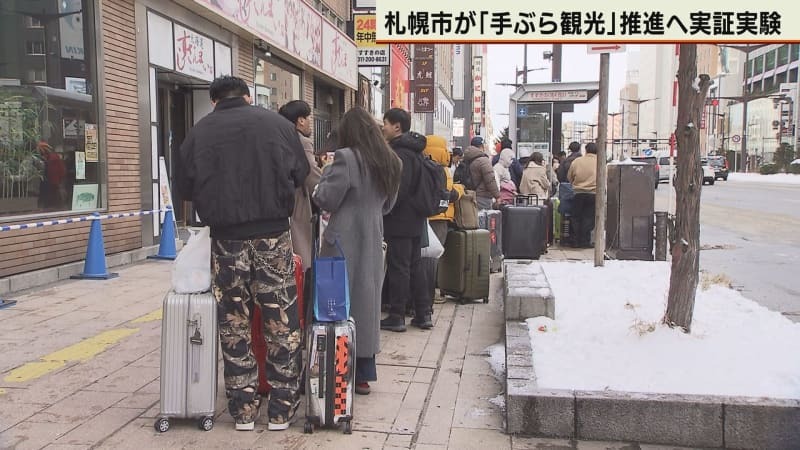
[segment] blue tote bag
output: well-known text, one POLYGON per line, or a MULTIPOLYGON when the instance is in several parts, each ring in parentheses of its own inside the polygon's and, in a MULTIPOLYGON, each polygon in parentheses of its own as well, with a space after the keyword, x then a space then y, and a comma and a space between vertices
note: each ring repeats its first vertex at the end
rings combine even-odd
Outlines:
POLYGON ((328 322, 348 320, 350 313, 350 301, 349 282, 345 257, 337 239, 335 244, 341 256, 327 257, 317 256, 314 262, 314 316, 318 322, 328 322))

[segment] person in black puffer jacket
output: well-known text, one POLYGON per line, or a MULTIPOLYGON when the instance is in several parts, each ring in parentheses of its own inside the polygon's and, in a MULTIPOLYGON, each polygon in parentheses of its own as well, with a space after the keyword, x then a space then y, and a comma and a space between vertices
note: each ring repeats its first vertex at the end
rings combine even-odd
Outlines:
POLYGON ((392 108, 385 113, 383 131, 386 140, 402 161, 402 175, 396 203, 391 212, 384 216, 384 236, 387 243, 387 273, 384 283, 384 293, 389 304, 389 316, 381 322, 381 329, 399 332, 406 330, 405 321, 406 305, 412 300, 415 316, 410 324, 423 328, 431 328, 432 300, 426 295, 423 280, 423 274, 420 262, 422 232, 426 232, 426 217, 415 211, 411 204, 411 198, 415 193, 415 188, 419 185, 423 170, 420 155, 426 146, 427 140, 423 135, 410 131, 411 118, 409 113, 399 108, 392 108))
POLYGON ((249 89, 244 80, 225 75, 213 81, 209 91, 214 110, 202 119, 190 130, 179 151, 175 186, 183 199, 191 200, 201 220, 211 227, 212 289, 217 301, 218 328, 223 356, 228 406, 237 430, 253 430, 255 419, 259 416, 258 371, 251 352, 251 307, 245 306, 252 301, 263 311, 264 328, 271 346, 267 366, 268 381, 272 387, 267 406, 269 430, 284 430, 288 428, 299 403, 299 385, 301 362, 301 333, 297 306, 292 244, 288 224, 295 205, 295 189, 302 186, 309 171, 309 164, 294 124, 276 113, 249 104, 249 89))

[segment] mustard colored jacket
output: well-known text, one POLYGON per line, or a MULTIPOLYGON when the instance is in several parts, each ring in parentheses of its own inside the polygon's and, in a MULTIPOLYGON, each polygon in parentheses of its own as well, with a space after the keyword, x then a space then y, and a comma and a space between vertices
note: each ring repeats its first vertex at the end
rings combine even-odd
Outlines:
MULTIPOLYGON (((464 193, 464 186, 460 184, 454 184, 451 172, 449 169, 450 163, 450 154, 446 146, 446 141, 443 137, 434 135, 426 136, 427 141, 427 145, 423 152, 436 162, 441 165, 446 175, 447 181, 447 189, 451 191, 454 190, 458 193, 458 198, 462 197, 464 193)), ((429 220, 447 220, 451 222, 455 222, 455 212, 454 203, 451 202, 446 212, 430 217, 429 220)))

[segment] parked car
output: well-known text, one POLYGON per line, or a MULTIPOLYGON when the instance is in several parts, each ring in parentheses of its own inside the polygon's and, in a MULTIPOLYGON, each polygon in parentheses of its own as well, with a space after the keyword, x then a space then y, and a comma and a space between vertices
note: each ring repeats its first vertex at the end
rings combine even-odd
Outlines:
POLYGON ((668 182, 669 180, 670 174, 674 172, 674 164, 670 164, 670 158, 662 156, 658 159, 659 171, 659 181, 664 181, 668 182))
POLYGON ((658 162, 658 158, 651 156, 638 156, 630 158, 634 161, 641 162, 654 165, 655 167, 655 189, 657 189, 661 179, 660 172, 660 167, 658 162))
POLYGON ((722 179, 723 181, 727 181, 729 171, 729 167, 728 162, 726 157, 722 156, 708 156, 707 161, 708 159, 709 166, 714 170, 715 174, 715 179, 722 179))
MULTIPOLYGON (((703 175, 701 183, 703 185, 707 183, 710 185, 715 185, 715 173, 713 168, 711 167, 706 159, 701 159, 701 166, 703 171, 703 175)), ((673 172, 673 185, 677 184, 677 166, 675 166, 675 170, 673 172)))

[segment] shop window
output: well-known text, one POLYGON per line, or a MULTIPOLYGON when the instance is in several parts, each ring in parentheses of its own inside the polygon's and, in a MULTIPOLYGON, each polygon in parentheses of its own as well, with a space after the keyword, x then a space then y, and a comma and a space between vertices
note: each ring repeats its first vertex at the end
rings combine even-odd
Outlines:
POLYGON ((93 0, 70 0, 58 3, 58 13, 41 20, 24 14, 26 2, 18 2, 20 11, 0 10, 4 45, 0 46, 0 216, 17 216, 101 209, 101 167, 105 167, 98 137, 97 120, 97 100, 94 87, 95 43, 94 29, 93 0), (47 36, 58 36, 58 40, 49 40, 47 36), (25 55, 39 55, 31 59, 25 55))
POLYGON ((282 62, 275 57, 257 56, 255 61, 256 69, 255 77, 256 89, 256 105, 263 107, 267 109, 276 110, 289 101, 299 99, 301 90, 299 70, 295 70, 287 64, 282 62))
POLYGON ((789 60, 789 55, 790 45, 786 44, 781 46, 778 50, 778 61, 777 63, 778 67, 788 64, 789 60))

